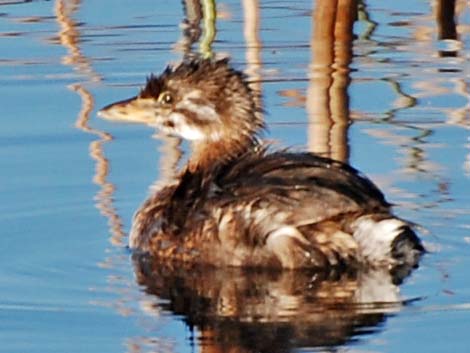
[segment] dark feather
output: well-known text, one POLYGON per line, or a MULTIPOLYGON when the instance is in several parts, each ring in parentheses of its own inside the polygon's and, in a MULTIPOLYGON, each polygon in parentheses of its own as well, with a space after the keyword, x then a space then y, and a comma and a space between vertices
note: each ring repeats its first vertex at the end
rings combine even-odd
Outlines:
POLYGON ((144 98, 158 98, 158 97, 162 91, 163 87, 163 83, 160 77, 155 76, 152 74, 147 78, 147 82, 145 86, 141 91, 139 95, 139 97, 144 98))

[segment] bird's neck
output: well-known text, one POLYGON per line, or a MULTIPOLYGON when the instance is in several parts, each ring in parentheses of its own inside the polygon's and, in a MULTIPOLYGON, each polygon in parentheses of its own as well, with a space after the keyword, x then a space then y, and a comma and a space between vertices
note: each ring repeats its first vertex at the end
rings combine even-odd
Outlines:
POLYGON ((209 171, 220 165, 223 165, 228 163, 251 151, 255 151, 260 142, 256 136, 233 139, 227 139, 215 141, 193 142, 192 147, 192 153, 188 162, 187 169, 191 172, 202 171, 206 170, 209 171))

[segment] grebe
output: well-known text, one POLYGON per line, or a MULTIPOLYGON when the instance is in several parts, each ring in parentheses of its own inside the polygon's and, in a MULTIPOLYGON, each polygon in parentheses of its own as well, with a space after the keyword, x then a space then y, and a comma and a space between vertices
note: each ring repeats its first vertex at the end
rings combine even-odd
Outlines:
POLYGON ((98 114, 105 119, 146 123, 155 126, 165 133, 182 137, 191 142, 192 152, 178 179, 154 192, 135 214, 129 240, 130 247, 159 259, 184 263, 221 266, 258 267, 294 269, 306 268, 321 269, 366 266, 416 266, 424 247, 409 223, 394 216, 388 203, 379 189, 367 178, 355 169, 345 164, 310 153, 295 153, 287 151, 268 152, 260 137, 264 124, 260 114, 261 110, 242 73, 231 68, 227 60, 194 59, 166 69, 159 77, 151 75, 138 96, 106 106, 98 114))

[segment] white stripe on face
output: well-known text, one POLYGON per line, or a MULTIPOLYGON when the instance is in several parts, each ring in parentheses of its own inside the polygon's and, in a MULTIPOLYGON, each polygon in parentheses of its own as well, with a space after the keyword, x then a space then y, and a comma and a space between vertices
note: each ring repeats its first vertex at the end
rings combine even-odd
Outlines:
POLYGON ((204 121, 215 121, 219 119, 219 116, 216 110, 214 105, 208 102, 204 101, 204 104, 198 103, 198 101, 201 102, 201 91, 195 90, 185 95, 179 103, 174 108, 179 109, 187 110, 193 113, 197 116, 199 120, 204 121))

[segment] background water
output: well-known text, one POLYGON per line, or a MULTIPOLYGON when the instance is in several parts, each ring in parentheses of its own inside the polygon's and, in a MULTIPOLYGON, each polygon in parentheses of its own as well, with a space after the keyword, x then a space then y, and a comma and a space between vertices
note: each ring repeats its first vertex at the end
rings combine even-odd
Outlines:
MULTIPOLYGON (((175 141, 155 139, 149 126, 118 125, 95 118, 98 107, 134 94, 150 72, 155 72, 193 52, 230 56, 235 67, 245 70, 256 88, 263 92, 270 138, 282 145, 304 148, 347 161, 371 176, 396 206, 396 213, 421 225, 421 234, 430 252, 419 267, 400 288, 402 299, 420 298, 395 310, 373 310, 386 315, 341 335, 341 339, 315 343, 297 338, 288 329, 269 351, 290 350, 368 352, 469 352, 470 292, 470 194, 469 7, 467 1, 360 1, 356 9, 349 1, 339 1, 335 12, 336 1, 220 1, 216 13, 209 11, 212 2, 204 1, 203 19, 197 17, 197 2, 159 1, 0 1, 0 97, 1 115, 0 142, 0 245, 2 250, 0 272, 0 352, 222 352, 219 335, 227 326, 206 330, 165 298, 156 296, 137 283, 125 244, 133 212, 148 193, 148 187, 157 179, 169 177, 164 168, 174 162, 175 141), (331 37, 331 21, 342 27, 331 37)), ((231 352, 251 351, 249 339, 241 346, 231 343, 231 352)), ((251 331, 253 341, 266 339, 255 326, 251 331)), ((332 317, 343 321, 347 311, 332 317)))

